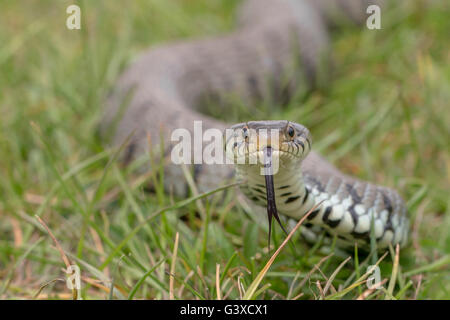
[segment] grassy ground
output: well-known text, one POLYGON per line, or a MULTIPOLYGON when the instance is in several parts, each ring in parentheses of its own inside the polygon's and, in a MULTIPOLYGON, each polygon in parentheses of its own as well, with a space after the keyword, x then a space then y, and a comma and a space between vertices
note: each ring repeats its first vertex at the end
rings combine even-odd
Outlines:
MULTIPOLYGON (((177 199, 163 192, 157 168, 141 176, 132 168, 122 168, 114 162, 115 151, 103 149, 96 133, 103 97, 127 61, 148 45, 186 37, 218 34, 232 28, 236 1, 183 0, 127 2, 126 8, 111 1, 81 1, 83 24, 80 32, 65 29, 66 8, 72 1, 37 1, 19 2, 10 0, 0 2, 0 235, 0 299, 40 298, 71 299, 73 294, 65 285, 64 262, 52 239, 35 215, 45 222, 69 260, 79 265, 83 276, 81 295, 84 299, 105 298, 164 299, 170 297, 192 299, 217 298, 219 281, 221 298, 237 299, 251 292, 264 299, 353 299, 363 294, 365 298, 450 299, 450 201, 448 196, 450 175, 449 139, 450 135, 450 78, 449 5, 447 1, 404 1, 401 8, 394 8, 382 15, 382 30, 374 31, 345 28, 333 35, 336 68, 333 82, 327 87, 295 100, 286 108, 264 109, 253 118, 288 119, 302 123, 311 129, 315 142, 314 147, 347 173, 398 189, 407 201, 411 220, 411 244, 399 252, 399 263, 395 263, 395 253, 391 250, 380 264, 382 279, 386 279, 383 289, 372 291, 358 281, 374 259, 345 253, 316 246, 311 248, 299 240, 298 231, 292 236, 296 247, 286 246, 273 262, 258 287, 251 285, 268 261, 266 220, 248 209, 232 187, 217 191, 212 197, 177 199), (148 184, 153 184, 154 192, 143 191, 148 184)), ((246 121, 249 115, 241 108, 232 118, 246 121)), ((275 242, 279 246, 285 237, 276 227, 275 242)))

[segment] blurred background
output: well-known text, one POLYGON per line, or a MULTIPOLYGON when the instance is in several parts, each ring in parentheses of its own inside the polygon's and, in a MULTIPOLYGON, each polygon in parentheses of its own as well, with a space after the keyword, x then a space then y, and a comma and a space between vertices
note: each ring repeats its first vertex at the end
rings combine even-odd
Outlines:
MULTIPOLYGON (((97 133, 104 98, 125 66, 144 48, 173 40, 222 34, 233 30, 238 0, 160 0, 124 2, 108 1, 21 1, 5 0, 0 4, 0 299, 72 299, 73 293, 65 286, 64 259, 36 214, 44 221, 69 260, 80 266, 82 278, 81 296, 86 299, 100 298, 166 299, 170 297, 189 299, 216 299, 216 264, 220 265, 222 297, 236 299, 241 297, 268 260, 266 220, 251 212, 232 187, 201 200, 176 198, 162 189, 162 162, 143 174, 133 166, 124 168, 115 162, 116 152, 103 147, 97 133), (75 3, 81 7, 82 30, 68 30, 66 7, 75 3), (170 285, 169 270, 175 277, 174 286, 170 285)), ((390 288, 372 292, 365 298, 430 299, 450 299, 450 198, 450 138, 450 3, 445 0, 412 0, 398 2, 382 14, 382 29, 376 32, 347 25, 331 33, 335 68, 332 81, 324 87, 297 98, 286 107, 261 105, 258 111, 232 106, 227 121, 241 121, 250 118, 288 119, 306 125, 314 135, 314 148, 347 173, 397 189, 407 202, 411 220, 410 246, 401 250, 399 272, 390 288)), ((349 253, 336 251, 332 256, 320 246, 309 247, 294 235, 295 248, 286 247, 263 279, 258 297, 264 299, 313 299, 321 297, 316 281, 324 285, 349 253), (320 272, 308 273, 321 261, 320 272)), ((364 272, 372 257, 359 260, 354 257, 334 277, 328 298, 355 299, 366 291, 366 286, 356 286, 345 292, 364 272)), ((380 264, 382 278, 391 279, 394 257, 392 251, 380 264)), ((284 239, 280 231, 275 233, 275 245, 284 239)))

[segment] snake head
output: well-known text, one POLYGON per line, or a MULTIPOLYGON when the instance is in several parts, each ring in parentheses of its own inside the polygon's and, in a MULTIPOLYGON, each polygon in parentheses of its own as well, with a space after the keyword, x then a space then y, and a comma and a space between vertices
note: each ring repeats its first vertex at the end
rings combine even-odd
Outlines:
POLYGON ((272 150, 272 156, 274 161, 287 162, 296 162, 300 163, 307 155, 311 148, 311 136, 309 130, 301 124, 284 120, 269 120, 265 121, 251 121, 234 125, 225 131, 226 139, 225 149, 228 158, 233 160, 233 164, 242 165, 254 164, 265 165, 264 159, 265 151, 269 146, 272 150))
POLYGON ((270 241, 272 225, 272 220, 274 217, 284 232, 287 233, 280 220, 277 209, 274 188, 274 176, 278 173, 280 166, 285 167, 289 167, 291 170, 286 170, 285 174, 292 174, 292 170, 298 167, 311 149, 311 137, 308 129, 299 124, 283 120, 285 121, 254 121, 237 124, 226 130, 226 144, 225 146, 227 157, 233 160, 236 165, 249 177, 257 175, 255 169, 255 165, 260 167, 260 175, 264 176, 265 187, 267 203, 267 214, 269 225, 268 247, 270 248, 270 241))

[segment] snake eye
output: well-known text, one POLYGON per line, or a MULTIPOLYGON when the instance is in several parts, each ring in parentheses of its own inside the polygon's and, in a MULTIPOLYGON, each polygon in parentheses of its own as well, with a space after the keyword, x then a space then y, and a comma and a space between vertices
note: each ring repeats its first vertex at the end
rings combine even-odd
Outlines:
POLYGON ((291 126, 289 126, 287 130, 287 135, 288 133, 289 137, 293 138, 295 135, 295 129, 291 126))

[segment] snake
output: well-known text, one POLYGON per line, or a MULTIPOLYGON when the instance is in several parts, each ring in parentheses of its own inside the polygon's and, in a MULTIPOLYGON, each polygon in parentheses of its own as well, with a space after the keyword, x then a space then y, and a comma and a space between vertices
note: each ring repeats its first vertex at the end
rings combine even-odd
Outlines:
MULTIPOLYGON (((171 135, 177 128, 184 128, 195 135, 195 121, 201 121, 201 130, 214 128, 231 133, 225 142, 225 153, 233 158, 244 160, 228 164, 195 163, 191 165, 194 180, 200 191, 217 187, 233 177, 238 181, 243 195, 256 206, 266 207, 269 223, 269 246, 271 222, 274 217, 283 229, 279 214, 297 221, 307 214, 306 222, 301 229, 305 240, 315 243, 322 236, 335 239, 337 245, 344 247, 353 246, 382 249, 397 245, 404 246, 408 243, 409 221, 405 202, 396 190, 375 184, 344 173, 312 149, 312 136, 306 127, 293 121, 252 119, 231 126, 208 113, 211 106, 221 113, 228 113, 231 102, 238 101, 249 108, 263 101, 269 105, 286 104, 301 89, 313 91, 322 77, 326 77, 334 66, 329 31, 343 24, 364 24, 367 18, 367 8, 372 4, 384 8, 384 0, 242 0, 237 13, 237 28, 229 33, 205 38, 180 40, 150 47, 129 63, 106 98, 104 111, 100 123, 100 131, 107 144, 119 146, 127 142, 120 160, 127 164, 148 153, 149 148, 161 148, 167 157, 174 148, 171 135), (249 163, 254 157, 258 161, 249 163)), ((179 195, 187 195, 189 188, 180 165, 169 162, 165 165, 164 182, 165 189, 179 195)))

